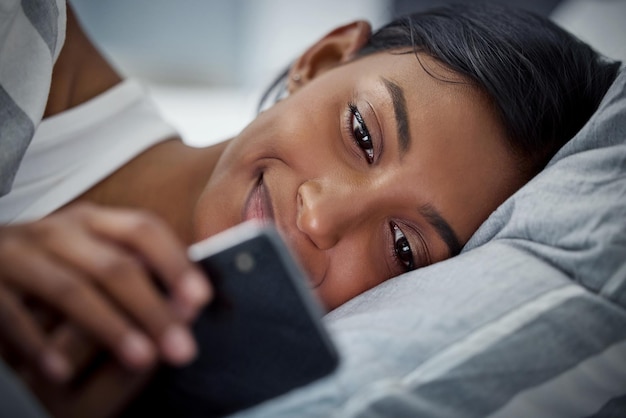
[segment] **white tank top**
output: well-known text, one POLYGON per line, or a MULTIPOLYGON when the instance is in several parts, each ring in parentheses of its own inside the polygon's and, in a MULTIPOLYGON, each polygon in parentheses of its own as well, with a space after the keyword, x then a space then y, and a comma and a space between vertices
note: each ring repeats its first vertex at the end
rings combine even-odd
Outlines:
POLYGON ((127 162, 151 146, 176 135, 174 128, 165 122, 149 96, 145 87, 135 80, 125 80, 106 92, 85 103, 42 121, 38 128, 17 172, 11 192, 0 198, 0 224, 23 222, 41 218, 71 201, 111 174, 127 162))

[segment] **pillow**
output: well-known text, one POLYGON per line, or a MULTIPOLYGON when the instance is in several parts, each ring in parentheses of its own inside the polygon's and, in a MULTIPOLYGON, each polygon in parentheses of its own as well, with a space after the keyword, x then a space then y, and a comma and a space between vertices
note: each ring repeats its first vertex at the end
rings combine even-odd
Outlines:
POLYGON ((327 315, 325 319, 343 357, 339 370, 328 378, 236 415, 240 417, 270 417, 485 416, 517 417, 608 416, 626 406, 626 68, 622 70, 597 111, 575 137, 563 147, 542 172, 499 207, 479 229, 458 257, 397 277, 361 295, 327 315))

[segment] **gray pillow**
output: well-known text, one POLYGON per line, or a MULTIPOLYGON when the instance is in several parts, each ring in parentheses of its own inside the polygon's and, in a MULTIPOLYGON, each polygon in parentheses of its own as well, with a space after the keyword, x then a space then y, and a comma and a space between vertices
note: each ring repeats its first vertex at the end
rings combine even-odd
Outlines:
POLYGON ((327 315, 326 321, 343 357, 339 370, 330 377, 237 415, 241 417, 335 417, 496 416, 509 417, 610 416, 626 404, 626 71, 623 69, 591 120, 551 161, 547 168, 500 206, 474 235, 460 256, 385 282, 327 315))

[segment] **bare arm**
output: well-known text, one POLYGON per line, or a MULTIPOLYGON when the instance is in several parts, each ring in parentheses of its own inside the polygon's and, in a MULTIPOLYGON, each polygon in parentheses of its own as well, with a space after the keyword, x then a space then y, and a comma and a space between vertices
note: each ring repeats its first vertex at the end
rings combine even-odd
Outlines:
POLYGON ((69 3, 67 9, 67 22, 65 43, 54 66, 50 91, 44 117, 48 117, 83 103, 109 89, 121 81, 121 77, 89 39, 82 28, 69 3))

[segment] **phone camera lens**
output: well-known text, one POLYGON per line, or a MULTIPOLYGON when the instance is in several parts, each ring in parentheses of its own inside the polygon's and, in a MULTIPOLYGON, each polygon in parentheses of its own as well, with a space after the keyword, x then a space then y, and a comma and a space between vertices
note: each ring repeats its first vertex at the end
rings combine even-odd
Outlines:
POLYGON ((248 252, 242 252, 236 255, 235 261, 236 267, 240 272, 246 273, 251 272, 255 265, 255 261, 252 255, 248 252))

